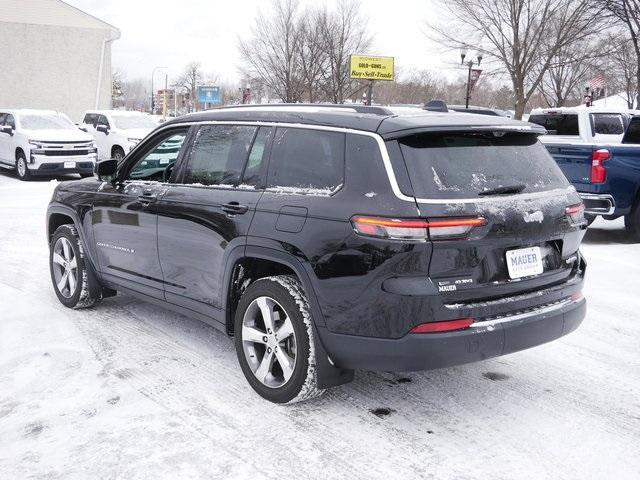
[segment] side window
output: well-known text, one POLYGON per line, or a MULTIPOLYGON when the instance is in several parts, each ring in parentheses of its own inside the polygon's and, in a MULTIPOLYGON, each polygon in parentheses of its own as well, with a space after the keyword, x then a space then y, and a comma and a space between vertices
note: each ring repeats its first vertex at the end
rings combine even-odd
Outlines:
POLYGON ((5 124, 5 120, 7 115, 6 113, 0 113, 0 126, 4 125, 5 124))
POLYGON ((189 184, 216 185, 235 185, 239 183, 241 174, 248 157, 250 147, 256 131, 256 127, 231 125, 206 125, 200 127, 193 142, 184 174, 184 183, 189 184))
POLYGON ((344 178, 344 165, 345 134, 338 132, 296 128, 278 128, 275 135, 270 159, 268 188, 292 190, 298 193, 306 193, 310 190, 319 190, 323 193, 330 193, 340 187, 344 178))
POLYGON ((100 125, 105 125, 108 127, 110 127, 109 123, 105 115, 99 115, 97 124, 98 123, 100 125))
POLYGON ((255 137, 242 178, 241 184, 256 186, 259 182, 263 168, 266 164, 268 153, 268 145, 273 133, 273 128, 269 127, 260 127, 255 137))
POLYGON ((11 126, 14 130, 16 129, 16 125, 14 117, 12 114, 7 114, 5 121, 5 124, 11 126))
POLYGON ((618 114, 604 114, 592 114, 593 130, 593 134, 610 134, 619 135, 624 133, 624 125, 622 115, 618 114))
POLYGON ((130 180, 167 181, 169 178, 174 165, 181 151, 188 130, 184 130, 174 131, 166 136, 156 141, 137 162, 133 165, 126 178, 130 180))

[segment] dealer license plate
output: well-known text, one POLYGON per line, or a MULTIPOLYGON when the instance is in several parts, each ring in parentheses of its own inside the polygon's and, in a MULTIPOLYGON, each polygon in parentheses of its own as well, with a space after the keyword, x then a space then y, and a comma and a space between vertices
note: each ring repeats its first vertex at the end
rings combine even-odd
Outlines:
POLYGON ((65 161, 64 164, 64 168, 67 169, 76 168, 76 162, 72 161, 65 161))
POLYGON ((521 249, 506 251, 506 259, 510 278, 514 279, 524 277, 541 274, 543 272, 543 268, 541 252, 539 247, 531 247, 521 249))

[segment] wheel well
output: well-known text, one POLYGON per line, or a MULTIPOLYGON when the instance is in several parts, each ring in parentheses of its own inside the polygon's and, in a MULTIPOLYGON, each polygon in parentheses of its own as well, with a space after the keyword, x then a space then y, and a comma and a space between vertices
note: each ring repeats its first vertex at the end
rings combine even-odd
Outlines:
POLYGON ((58 227, 65 224, 74 224, 73 219, 67 215, 58 213, 55 213, 50 216, 48 223, 48 237, 50 241, 53 235, 58 227))
POLYGON ((15 155, 15 159, 16 161, 21 153, 26 160, 26 156, 22 148, 20 147, 19 146, 16 150, 15 155))
POLYGON ((297 277, 296 273, 289 266, 275 261, 259 258, 251 258, 247 257, 240 260, 235 264, 232 273, 228 290, 226 327, 228 335, 233 335, 234 331, 234 321, 237 305, 240 298, 249 285, 259 279, 275 275, 292 275, 297 277))
POLYGON ((111 157, 113 158, 115 154, 115 151, 118 150, 122 151, 124 154, 124 150, 121 146, 117 145, 113 145, 111 149, 111 157))

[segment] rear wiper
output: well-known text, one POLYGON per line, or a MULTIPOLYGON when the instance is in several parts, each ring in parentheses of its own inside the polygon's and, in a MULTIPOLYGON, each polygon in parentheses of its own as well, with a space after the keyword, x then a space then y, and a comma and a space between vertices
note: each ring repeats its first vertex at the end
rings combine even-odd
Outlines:
POLYGON ((500 186, 492 189, 484 190, 478 193, 479 196, 496 195, 514 194, 522 192, 526 188, 526 184, 514 184, 516 185, 500 186))

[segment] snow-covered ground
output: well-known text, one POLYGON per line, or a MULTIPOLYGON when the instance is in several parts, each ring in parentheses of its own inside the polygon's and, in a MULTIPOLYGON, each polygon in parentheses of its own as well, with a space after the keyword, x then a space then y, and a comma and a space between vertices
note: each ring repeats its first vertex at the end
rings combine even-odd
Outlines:
POLYGON ((155 479, 201 478, 382 479, 638 479, 640 468, 640 245, 627 243, 621 222, 596 222, 585 238, 584 252, 589 262, 586 292, 589 303, 588 316, 580 330, 556 342, 516 354, 471 365, 413 374, 357 372, 354 383, 334 389, 317 401, 286 407, 271 405, 255 395, 241 375, 231 340, 205 325, 119 294, 90 310, 72 311, 58 303, 50 284, 44 228, 45 209, 55 183, 47 181, 20 182, 11 175, 0 172, 0 478, 86 479, 90 478, 155 479), (388 415, 377 416, 371 411, 381 408, 391 409, 388 415))

